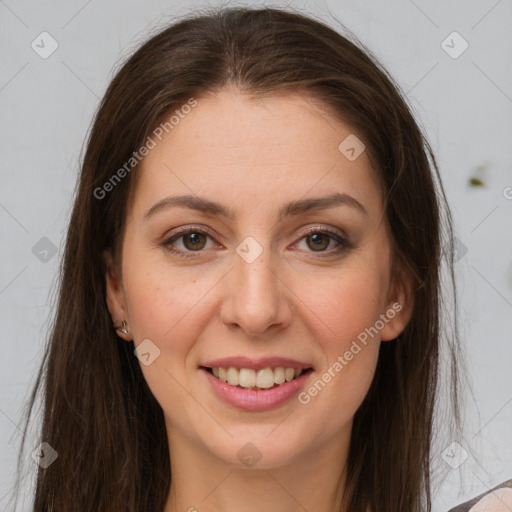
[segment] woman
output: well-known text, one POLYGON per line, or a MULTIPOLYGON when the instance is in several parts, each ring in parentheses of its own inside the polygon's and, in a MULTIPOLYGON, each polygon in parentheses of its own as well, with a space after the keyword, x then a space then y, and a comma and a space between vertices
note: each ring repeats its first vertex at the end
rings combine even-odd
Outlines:
MULTIPOLYGON (((44 383, 44 412, 34 510, 154 511, 281 510, 412 512, 431 509, 430 462, 441 341, 458 363, 457 335, 441 338, 441 248, 445 246, 449 270, 453 262, 451 222, 433 155, 394 82, 367 52, 324 25, 300 14, 272 9, 239 8, 188 18, 165 29, 145 43, 117 73, 103 98, 90 133, 67 236, 56 317, 34 393, 44 383)), ((454 426, 460 428, 456 368, 452 367, 454 426)))

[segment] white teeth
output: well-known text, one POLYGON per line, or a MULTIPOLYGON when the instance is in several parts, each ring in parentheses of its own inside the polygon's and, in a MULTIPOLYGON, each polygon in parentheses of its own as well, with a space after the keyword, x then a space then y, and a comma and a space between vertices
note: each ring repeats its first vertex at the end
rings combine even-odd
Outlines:
POLYGON ((280 385, 299 377, 303 372, 302 368, 295 369, 291 367, 287 368, 280 366, 273 369, 269 367, 255 371, 254 369, 242 368, 240 369, 233 367, 226 368, 222 367, 212 368, 213 375, 221 380, 221 381, 233 386, 239 386, 245 388, 252 388, 256 387, 262 389, 270 389, 276 385, 280 385))
POLYGON ((256 374, 254 369, 250 369, 242 368, 239 372, 239 385, 245 388, 250 388, 255 386, 256 384, 256 374))
POLYGON ((285 368, 283 367, 276 367, 274 371, 274 380, 275 384, 283 384, 285 381, 285 368))
POLYGON ((267 389, 274 387, 274 373, 271 368, 266 368, 258 371, 256 378, 256 386, 260 388, 267 389))
POLYGON ((233 367, 229 367, 227 371, 227 382, 231 385, 236 387, 239 383, 239 373, 237 369, 233 367))

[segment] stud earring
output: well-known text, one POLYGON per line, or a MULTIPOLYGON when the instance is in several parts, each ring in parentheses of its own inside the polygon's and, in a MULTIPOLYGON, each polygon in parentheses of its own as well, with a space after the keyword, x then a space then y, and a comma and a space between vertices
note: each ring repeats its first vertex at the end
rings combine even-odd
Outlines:
POLYGON ((125 320, 122 320, 122 328, 119 330, 124 334, 128 334, 128 332, 126 328, 126 324, 127 325, 125 320))
POLYGON ((121 333, 127 335, 128 333, 128 331, 126 327, 127 325, 125 320, 123 319, 121 323, 121 326, 116 327, 117 330, 121 333))

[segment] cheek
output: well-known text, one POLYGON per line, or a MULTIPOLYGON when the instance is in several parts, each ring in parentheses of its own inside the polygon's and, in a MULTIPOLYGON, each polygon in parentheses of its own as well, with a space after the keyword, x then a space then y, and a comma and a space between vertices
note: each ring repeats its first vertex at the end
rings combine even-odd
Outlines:
POLYGON ((201 305, 207 292, 214 287, 216 282, 214 277, 207 274, 200 275, 188 269, 173 269, 160 259, 149 258, 143 254, 134 253, 133 257, 127 258, 124 284, 134 337, 136 341, 146 338, 154 339, 158 343, 165 344, 167 340, 174 340, 172 345, 183 337, 175 335, 186 327, 189 335, 196 329, 200 332, 202 323, 196 318, 201 316, 201 305))
POLYGON ((219 280, 206 273, 202 275, 184 270, 171 269, 170 266, 152 260, 133 257, 127 264, 124 283, 133 335, 136 347, 148 338, 158 348, 159 353, 148 366, 141 361, 140 366, 147 384, 164 411, 186 410, 191 399, 180 384, 187 382, 188 374, 187 361, 203 331, 208 318, 206 312, 208 293, 219 280))
POLYGON ((375 324, 383 310, 385 302, 385 281, 378 266, 368 266, 344 268, 338 272, 320 279, 315 279, 314 284, 304 280, 298 293, 299 297, 306 297, 305 303, 310 316, 316 318, 325 329, 323 338, 328 345, 332 345, 332 349, 342 349, 361 333, 375 324))
POLYGON ((310 318, 309 326, 318 325, 315 338, 323 354, 322 368, 318 369, 317 378, 306 391, 307 396, 303 396, 302 404, 311 401, 317 415, 326 408, 342 422, 353 416, 364 398, 372 381, 379 354, 380 338, 375 325, 382 311, 385 297, 385 282, 380 268, 376 265, 347 267, 328 278, 315 282, 316 286, 305 286, 300 293, 302 297, 308 297, 303 313, 310 318))

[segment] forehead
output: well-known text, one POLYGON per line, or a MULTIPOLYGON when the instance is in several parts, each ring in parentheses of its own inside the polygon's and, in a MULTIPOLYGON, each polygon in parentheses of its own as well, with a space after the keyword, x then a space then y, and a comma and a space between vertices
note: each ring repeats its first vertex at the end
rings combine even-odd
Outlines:
POLYGON ((306 197, 318 197, 338 192, 351 195, 364 204, 370 215, 379 216, 381 212, 380 187, 365 150, 356 160, 350 160, 339 150, 339 144, 355 134, 350 126, 331 115, 324 105, 310 96, 303 94, 275 95, 255 100, 241 93, 224 90, 218 93, 198 98, 196 107, 175 117, 173 127, 159 139, 144 159, 138 173, 131 213, 139 217, 154 203, 169 195, 196 194, 225 204, 238 215, 255 208, 260 212, 277 211, 284 203, 306 197))

